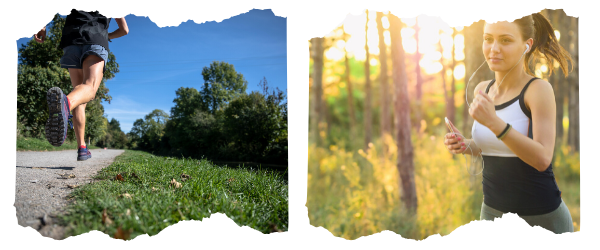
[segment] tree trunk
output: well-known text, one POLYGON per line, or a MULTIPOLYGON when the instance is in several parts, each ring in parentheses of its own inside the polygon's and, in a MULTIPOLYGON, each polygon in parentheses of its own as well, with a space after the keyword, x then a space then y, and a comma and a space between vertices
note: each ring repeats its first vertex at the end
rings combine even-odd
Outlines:
POLYGON ((418 17, 416 17, 416 22, 414 26, 415 31, 416 49, 415 56, 415 60, 416 68, 415 66, 416 74, 416 88, 415 117, 416 121, 415 126, 417 132, 420 132, 421 128, 421 115, 422 109, 421 111, 422 88, 423 81, 421 71, 420 60, 423 58, 419 51, 419 32, 420 30, 418 21, 418 17))
MULTIPOLYGON (((388 79, 387 56, 387 47, 385 43, 384 30, 382 22, 383 14, 382 12, 377 12, 377 25, 379 40, 379 46, 380 78, 379 76, 381 82, 380 86, 381 90, 381 103, 382 107, 381 116, 381 138, 384 138, 384 134, 390 134, 390 119, 388 85, 388 79)), ((388 152, 385 149, 384 152, 388 152)))
MULTIPOLYGON (((443 92, 445 104, 445 117, 449 117, 451 106, 453 106, 453 103, 451 103, 451 99, 449 94, 448 92, 446 78, 446 65, 445 65, 443 56, 440 58, 440 62, 442 66, 442 71, 441 69, 440 74, 442 82, 443 92)), ((438 46, 441 54, 443 55, 444 50, 443 52, 443 47, 441 43, 441 38, 438 42, 438 46)))
MULTIPOLYGON (((465 61, 464 59, 465 67, 465 86, 470 77, 485 60, 482 50, 483 30, 485 23, 484 19, 474 23, 470 26, 464 28, 465 52, 465 61)), ((480 68, 480 70, 473 77, 465 91, 465 95, 468 95, 468 102, 471 103, 474 97, 474 89, 476 85, 485 80, 491 80, 494 76, 493 71, 489 70, 489 66, 485 65, 480 68)), ((471 128, 473 121, 468 112, 468 105, 463 105, 463 121, 462 132, 465 137, 470 138, 471 136, 471 128)))
POLYGON ((394 98, 395 125, 397 132, 397 137, 396 141, 398 146, 397 168, 400 176, 402 193, 401 200, 409 212, 415 213, 417 208, 417 201, 414 172, 413 149, 411 142, 410 117, 409 113, 410 109, 409 105, 406 68, 405 63, 405 53, 402 44, 402 39, 400 35, 401 23, 399 17, 389 14, 391 41, 392 67, 393 81, 395 87, 394 98))
POLYGON ((570 84, 569 93, 569 115, 568 142, 572 150, 579 152, 580 146, 579 123, 579 99, 578 56, 578 18, 570 17, 570 29, 573 33, 569 32, 569 36, 571 39, 571 44, 568 49, 574 61, 574 65, 573 70, 569 76, 569 86, 570 84))
POLYGON ((448 115, 448 119, 449 119, 453 122, 455 122, 455 119, 456 107, 454 98, 456 93, 454 70, 456 66, 455 53, 455 47, 454 42, 455 40, 456 30, 457 29, 453 28, 452 38, 453 44, 451 53, 452 57, 451 72, 452 70, 451 79, 451 97, 450 99, 451 103, 450 107, 450 111, 448 115))
MULTIPOLYGON (((556 106, 556 143, 555 148, 557 149, 563 144, 564 128, 563 124, 564 110, 564 99, 565 101, 564 93, 565 92, 564 86, 567 85, 564 76, 560 71, 560 69, 554 69, 556 70, 550 78, 551 80, 551 84, 553 88, 555 94, 556 106)), ((549 65, 550 68, 554 66, 549 65)))
POLYGON ((324 63, 323 59, 324 51, 323 42, 324 38, 312 38, 311 41, 312 46, 313 68, 313 89, 315 94, 313 102, 315 107, 314 112, 316 120, 313 124, 315 125, 314 130, 317 146, 322 146, 322 142, 320 134, 320 125, 323 120, 322 100, 323 90, 322 86, 323 72, 323 67, 324 63))
MULTIPOLYGON (((565 94, 563 94, 569 90, 564 87, 569 85, 561 70, 555 68, 551 77, 550 80, 554 91, 556 103, 556 134, 555 153, 563 143, 564 128, 563 125, 565 94)), ((559 42, 564 48, 568 50, 570 41, 568 37, 568 31, 569 27, 564 25, 565 16, 564 12, 560 10, 546 10, 547 15, 552 24, 555 29, 558 29, 562 37, 559 42)), ((548 67, 554 68, 554 65, 548 65, 548 67)))
MULTIPOLYGON (((350 139, 349 137, 349 142, 353 140, 355 140, 354 133, 355 128, 356 124, 356 120, 353 101, 353 95, 352 84, 350 80, 351 69, 350 68, 349 64, 348 53, 345 47, 344 48, 345 77, 346 81, 348 94, 348 107, 350 119, 349 133, 350 139)), ((344 30, 343 32, 343 36, 344 42, 347 42, 347 38, 346 40, 347 35, 344 30)))
POLYGON ((368 44, 368 25, 369 19, 368 14, 368 10, 366 10, 365 36, 365 51, 366 55, 365 64, 365 112, 364 122, 365 132, 365 149, 368 149, 368 145, 372 142, 371 133, 371 127, 372 123, 371 114, 371 98, 370 65, 370 56, 368 44))

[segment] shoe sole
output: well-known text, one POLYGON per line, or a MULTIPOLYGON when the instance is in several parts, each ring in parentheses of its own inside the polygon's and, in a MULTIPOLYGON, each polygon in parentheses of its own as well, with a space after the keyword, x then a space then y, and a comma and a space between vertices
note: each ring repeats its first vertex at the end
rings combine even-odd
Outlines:
POLYGON ((49 116, 45 127, 46 137, 50 144, 57 147, 61 146, 64 142, 66 130, 66 124, 62 112, 62 107, 64 103, 63 93, 61 89, 57 87, 54 87, 47 91, 47 102, 49 110, 49 116))
POLYGON ((91 158, 91 155, 87 156, 84 156, 80 158, 78 155, 77 161, 85 161, 91 158))

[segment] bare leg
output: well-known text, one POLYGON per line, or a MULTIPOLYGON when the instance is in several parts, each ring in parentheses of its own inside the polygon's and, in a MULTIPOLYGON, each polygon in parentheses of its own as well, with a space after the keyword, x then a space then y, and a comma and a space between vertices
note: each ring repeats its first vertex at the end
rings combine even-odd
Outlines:
POLYGON ((69 69, 72 84, 74 88, 68 96, 71 104, 70 107, 73 118, 73 126, 78 145, 81 146, 85 146, 85 120, 86 122, 85 112, 86 104, 93 99, 97 91, 103 76, 103 69, 104 63, 102 59, 94 55, 90 55, 83 61, 83 69, 69 69))
MULTIPOLYGON (((74 107, 70 107, 73 118, 73 126, 78 145, 80 146, 85 145, 84 135, 85 127, 85 104, 74 107)), ((76 87, 83 84, 83 70, 79 69, 69 68, 69 70, 72 86, 76 87)))
POLYGON ((82 67, 82 82, 74 87, 73 91, 66 96, 69 98, 71 104, 70 109, 73 110, 78 106, 93 100, 95 96, 100 84, 103 77, 103 71, 104 63, 103 59, 97 56, 93 55, 89 55, 84 61, 82 67))
POLYGON ((85 112, 86 104, 82 104, 78 106, 72 111, 73 119, 73 126, 77 141, 79 147, 80 146, 84 146, 86 145, 85 140, 85 125, 86 119, 85 112))

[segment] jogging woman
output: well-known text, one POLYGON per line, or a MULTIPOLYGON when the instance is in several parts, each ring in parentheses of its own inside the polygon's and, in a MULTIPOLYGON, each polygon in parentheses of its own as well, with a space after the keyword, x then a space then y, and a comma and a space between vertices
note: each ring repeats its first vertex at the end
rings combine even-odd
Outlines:
MULTIPOLYGON (((110 40, 128 34, 128 28, 124 18, 114 18, 119 28, 113 32, 108 33, 110 19, 96 12, 86 12, 73 9, 66 19, 59 48, 63 49, 64 54, 60 61, 61 67, 69 70, 71 82, 74 88, 68 95, 64 95, 60 88, 54 87, 47 91, 47 99, 49 110, 49 117, 45 127, 46 137, 53 146, 61 146, 66 140, 68 124, 74 129, 78 145, 78 161, 83 161, 91 158, 91 153, 87 149, 84 138, 85 130, 85 112, 86 104, 94 98, 102 80, 108 58, 109 48, 108 44, 110 40), (71 125, 70 117, 74 121, 71 125)), ((45 27, 33 37, 38 42, 44 42, 46 35, 45 27)))
POLYGON ((551 74, 554 63, 558 63, 564 73, 568 75, 568 63, 572 61, 570 55, 559 45, 550 22, 542 15, 538 13, 510 22, 500 22, 485 25, 483 40, 483 53, 490 69, 495 72, 495 79, 478 83, 474 92, 475 97, 469 109, 469 113, 474 119, 472 130, 473 140, 466 140, 452 124, 455 133, 446 134, 444 143, 451 153, 458 154, 462 153, 478 155, 482 155, 484 164, 482 185, 484 197, 480 218, 484 220, 491 220, 509 212, 517 214, 532 226, 537 225, 556 233, 573 232, 573 224, 569 210, 563 201, 552 170, 552 162, 556 131, 556 104, 552 86, 547 81, 533 77, 529 65, 530 59, 545 58, 551 74))

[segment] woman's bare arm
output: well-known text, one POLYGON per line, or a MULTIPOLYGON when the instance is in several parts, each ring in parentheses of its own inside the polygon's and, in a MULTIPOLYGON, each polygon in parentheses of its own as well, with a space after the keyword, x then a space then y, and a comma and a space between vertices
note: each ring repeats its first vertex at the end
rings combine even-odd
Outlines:
MULTIPOLYGON (((473 139, 467 139, 462 136, 461 135, 465 132, 461 132, 451 123, 454 131, 458 133, 454 138, 451 133, 446 134, 444 143, 451 153, 456 154, 468 154, 472 155, 477 156, 481 155, 481 150, 475 143, 473 139)), ((489 85, 490 81, 484 81, 477 84, 474 90, 474 93, 478 93, 480 90, 485 92, 485 88, 489 85)))
POLYGON ((109 39, 113 39, 121 37, 127 35, 129 31, 128 28, 125 18, 124 17, 122 18, 115 18, 115 20, 119 28, 116 30, 110 33, 109 33, 108 37, 109 39))
MULTIPOLYGON (((531 111, 532 119, 533 123, 532 128, 533 140, 513 129, 510 130, 506 136, 502 140, 519 158, 539 171, 544 171, 548 168, 552 161, 556 134, 556 106, 554 93, 550 84, 544 80, 538 79, 531 83, 529 88, 525 95, 525 100, 531 111)), ((495 122, 489 128, 497 135, 501 133, 506 127, 506 122, 500 120, 495 122)))

